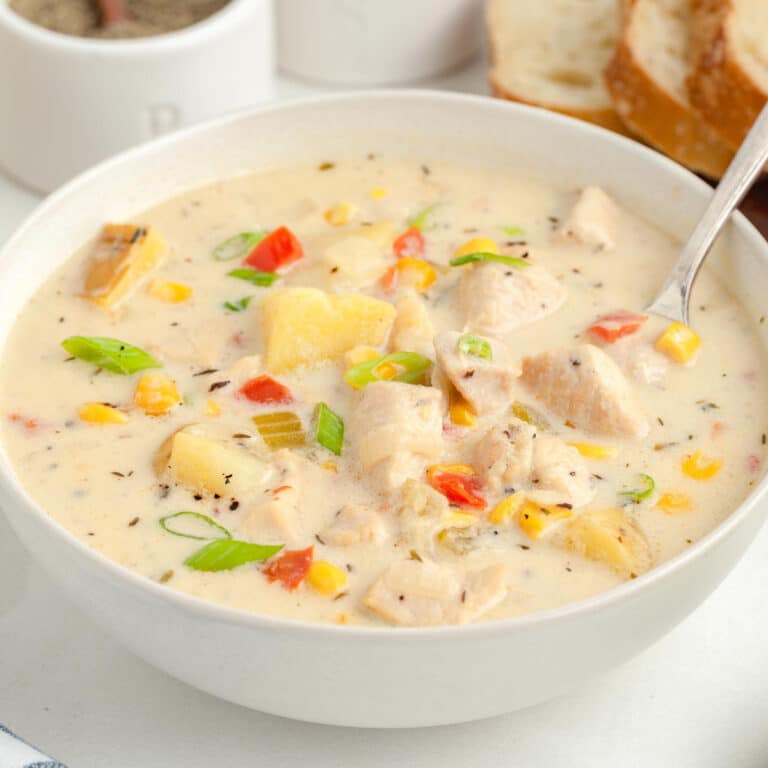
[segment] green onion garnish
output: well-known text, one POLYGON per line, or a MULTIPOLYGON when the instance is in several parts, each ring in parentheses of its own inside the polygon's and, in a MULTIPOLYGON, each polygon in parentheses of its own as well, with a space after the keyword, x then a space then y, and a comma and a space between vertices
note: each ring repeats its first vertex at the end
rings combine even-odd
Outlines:
POLYGON ((238 300, 234 302, 227 301, 222 305, 228 310, 234 312, 241 312, 245 310, 249 305, 253 297, 248 296, 238 300))
POLYGON ((429 222, 429 219, 435 209, 439 207, 440 203, 435 203, 422 210, 406 221, 409 225, 416 228, 421 231, 425 230, 429 222))
POLYGON ((62 347, 72 356, 117 374, 128 375, 145 369, 162 367, 160 363, 143 350, 117 339, 106 337, 96 337, 72 336, 61 342, 62 347))
POLYGON ((633 489, 627 489, 621 492, 620 496, 626 500, 638 503, 650 497, 656 488, 654 478, 646 474, 639 474, 638 477, 644 487, 633 489))
POLYGON ((192 511, 182 511, 160 518, 159 523, 163 530, 177 536, 198 540, 225 539, 231 539, 231 533, 225 528, 206 515, 192 511), (183 518, 187 532, 172 526, 170 521, 175 520, 182 522, 179 518, 183 518), (191 531, 205 532, 205 528, 197 521, 202 521, 209 528, 208 535, 199 535, 191 531), (190 523, 192 527, 188 529, 190 523))
POLYGON ((472 263, 482 261, 493 261, 520 268, 529 266, 529 262, 521 258, 485 252, 470 253, 450 260, 450 266, 461 266, 472 263))
POLYGON ((285 545, 264 545, 229 539, 217 539, 212 541, 186 559, 183 563, 193 570, 212 572, 232 569, 248 563, 267 560, 279 552, 285 545))
POLYGON ((316 439, 319 444, 326 448, 337 456, 341 456, 344 436, 344 420, 337 414, 326 404, 322 402, 317 404, 314 415, 316 423, 316 439))
POLYGON ((419 383, 432 367, 432 360, 414 352, 395 352, 372 360, 363 362, 350 368, 345 375, 345 379, 353 388, 360 389, 370 383, 378 381, 394 381, 408 383, 419 383))
POLYGON ((231 277, 246 281, 252 284, 263 287, 271 286, 280 276, 273 272, 264 272, 247 268, 239 268, 230 271, 226 274, 231 277))
POLYGON ((500 228, 507 236, 512 237, 525 237, 526 233, 524 229, 518 226, 504 226, 500 228))
POLYGON ((267 232, 263 231, 257 232, 244 232, 236 235, 222 242, 213 249, 212 256, 216 261, 227 261, 243 257, 257 244, 266 236, 267 232))
POLYGON ((460 353, 469 355, 483 359, 488 361, 492 361, 493 357, 492 347, 489 341, 467 332, 460 337, 457 344, 457 348, 460 353))

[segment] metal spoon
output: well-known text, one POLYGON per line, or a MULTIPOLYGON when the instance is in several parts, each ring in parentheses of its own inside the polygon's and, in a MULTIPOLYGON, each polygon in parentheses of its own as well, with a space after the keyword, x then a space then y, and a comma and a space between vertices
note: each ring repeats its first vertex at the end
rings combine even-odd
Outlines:
POLYGON ((646 311, 689 325, 689 300, 693 284, 702 263, 727 220, 752 186, 768 161, 768 104, 766 104, 716 189, 705 212, 690 236, 658 297, 647 307, 646 311))

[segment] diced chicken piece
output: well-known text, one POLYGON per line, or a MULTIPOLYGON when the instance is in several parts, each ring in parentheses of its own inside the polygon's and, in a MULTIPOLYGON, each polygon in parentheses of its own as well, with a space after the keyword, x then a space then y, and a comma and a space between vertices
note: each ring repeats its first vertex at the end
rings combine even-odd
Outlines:
POLYGON ((568 445, 557 437, 539 433, 534 448, 533 471, 531 477, 531 490, 525 495, 541 504, 569 504, 576 509, 587 504, 595 497, 595 490, 587 464, 576 448, 568 445))
POLYGON ((439 365, 459 392, 478 414, 494 412, 508 407, 513 399, 513 386, 520 372, 519 366, 506 344, 498 340, 486 337, 477 337, 488 345, 492 356, 488 359, 460 351, 459 344, 462 334, 449 330, 434 337, 434 349, 439 365))
POLYGON ((545 353, 524 359, 521 380, 539 400, 561 417, 570 421, 578 428, 591 432, 624 437, 641 438, 647 435, 649 430, 648 420, 635 394, 616 363, 602 350, 589 343, 572 348, 545 353))
POLYGON ((407 560, 392 565, 373 585, 364 599, 365 606, 386 621, 403 626, 432 626, 450 624, 463 624, 473 621, 499 603, 506 595, 505 569, 504 565, 495 565, 481 570, 465 572, 462 568, 441 565, 428 561, 407 560))
POLYGON ((458 288, 458 299, 466 330, 497 338, 503 338, 518 327, 535 321, 553 313, 561 307, 567 296, 566 289, 543 267, 532 264, 524 268, 515 268, 494 262, 484 262, 464 269, 458 288))
POLYGON ((240 528, 247 540, 268 544, 273 543, 290 543, 298 541, 301 536, 301 510, 300 506, 301 494, 300 489, 292 485, 281 489, 276 495, 272 490, 269 494, 269 498, 248 510, 242 519, 240 528))
POLYGON ((320 532, 319 537, 325 544, 343 547, 364 544, 381 544, 387 540, 389 533, 387 526, 381 514, 369 506, 361 504, 349 504, 341 509, 330 526, 320 532))
POLYGON ((413 549, 421 555, 430 555, 433 550, 436 536, 450 510, 446 497, 422 481, 411 479, 404 484, 399 512, 400 531, 399 543, 408 548, 413 549))
POLYGON ((495 494, 501 493, 524 492, 526 496, 541 504, 567 504, 575 508, 585 505, 591 501, 595 493, 586 462, 576 449, 563 442, 560 438, 540 432, 532 425, 513 419, 507 428, 493 427, 476 445, 474 464, 484 485, 495 494))
POLYGON ((617 224, 618 212, 617 207, 610 197, 599 187, 590 186, 583 189, 576 203, 559 230, 559 235, 565 239, 600 250, 612 250, 615 246, 615 233, 617 224))
POLYGON ((538 433, 535 427, 518 420, 512 420, 508 427, 494 427, 476 444, 473 465, 476 469, 483 485, 494 494, 505 492, 509 493, 528 485, 533 469, 534 443, 538 433))
POLYGON ((622 339, 603 348, 617 363, 626 374, 635 380, 643 383, 657 386, 663 384, 669 369, 669 359, 656 350, 646 337, 622 339))
POLYGON ((394 321, 389 342, 390 351, 410 351, 418 353, 430 358, 433 352, 432 341, 434 334, 434 328, 425 303, 420 297, 414 294, 408 294, 398 301, 396 306, 397 314, 394 321))
POLYGON ((429 460, 437 458, 443 447, 442 428, 443 394, 435 388, 396 382, 373 382, 357 392, 352 404, 347 433, 358 463, 360 472, 382 491, 388 491, 401 486, 407 479, 421 476, 429 460))

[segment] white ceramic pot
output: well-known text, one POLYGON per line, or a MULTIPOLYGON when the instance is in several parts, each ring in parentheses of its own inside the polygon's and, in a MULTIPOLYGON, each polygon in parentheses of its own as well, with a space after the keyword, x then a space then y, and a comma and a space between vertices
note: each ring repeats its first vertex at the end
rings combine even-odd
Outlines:
POLYGON ((482 34, 482 0, 277 0, 278 55, 280 67, 287 72, 315 81, 353 85, 391 84, 418 80, 445 72, 466 62, 478 49, 482 34))
MULTIPOLYGON (((278 715, 331 724, 365 726, 417 726, 466 721, 526 707, 583 684, 649 646, 682 620, 717 586, 750 544, 765 516, 766 478, 718 528, 671 561, 610 592, 557 609, 519 618, 459 627, 404 629, 317 625, 248 613, 202 601, 142 577, 101 556, 51 520, 18 484, 6 453, 0 449, 0 505, 28 550, 86 613, 140 657, 181 680, 230 701, 278 715)), ((679 166, 637 143, 563 116, 486 98, 413 91, 346 95, 271 107, 229 118, 162 139, 107 162, 75 180, 43 203, 0 252, 0 346, 4 342, 18 311, 46 276, 108 219, 126 220, 150 205, 195 185, 262 167, 364 155, 370 151, 427 162, 443 160, 506 169, 571 184, 599 183, 634 211, 678 237, 686 236, 711 194, 710 187, 679 166)), ((768 288, 768 245, 740 214, 727 228, 728 255, 713 254, 715 268, 723 270, 731 287, 758 317, 768 288)))
POLYGON ((89 166, 124 149, 176 129, 269 99, 273 92, 273 32, 271 0, 233 0, 219 12, 193 26, 161 36, 126 40, 87 39, 51 32, 24 19, 9 9, 5 0, 0 3, 0 167, 30 187, 46 193, 89 166))

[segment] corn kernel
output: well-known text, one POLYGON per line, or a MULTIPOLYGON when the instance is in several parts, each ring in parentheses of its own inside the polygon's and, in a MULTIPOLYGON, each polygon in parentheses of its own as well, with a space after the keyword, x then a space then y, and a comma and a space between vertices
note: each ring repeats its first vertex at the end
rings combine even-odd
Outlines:
POLYGON ((399 370, 397 366, 389 362, 384 362, 375 367, 373 372, 378 379, 391 380, 398 376, 399 370))
POLYGON ((456 258, 474 253, 489 253, 498 254, 499 248, 496 242, 489 238, 482 237, 470 239, 466 242, 455 251, 454 256, 456 258))
POLYGON ((338 474, 338 467, 336 463, 332 461, 325 461, 321 466, 321 468, 327 471, 331 471, 338 474))
POLYGON ((123 424, 128 422, 128 415, 112 406, 102 403, 93 403, 84 404, 79 411, 79 418, 83 421, 96 424, 123 424))
POLYGON ((171 303, 180 303, 189 299, 192 294, 192 288, 188 285, 159 279, 155 279, 148 285, 148 293, 154 297, 160 300, 171 303))
POLYGON ((681 467, 684 474, 696 480, 708 480, 712 478, 719 472, 723 465, 722 459, 712 459, 703 454, 699 449, 693 453, 688 455, 682 460, 681 467))
POLYGON ((381 352, 372 347, 361 345, 348 350, 344 355, 344 364, 346 370, 359 364, 382 356, 381 352))
POLYGON ((511 522, 519 512, 525 501, 523 494, 515 493, 505 498, 495 506, 488 516, 488 522, 494 525, 501 525, 511 522))
POLYGON ((690 328, 679 322, 672 322, 656 341, 656 349, 669 357, 677 363, 684 364, 692 360, 699 348, 701 343, 699 336, 690 328))
POLYGON ((684 513, 692 510, 692 500, 687 494, 670 492, 662 494, 657 501, 656 506, 666 513, 671 515, 684 513))
POLYGON ((222 414, 222 410, 219 404, 213 399, 209 399, 206 404, 206 416, 211 417, 216 417, 222 414))
POLYGON ((141 376, 137 384, 134 396, 134 403, 149 415, 157 416, 165 414, 174 406, 182 401, 174 381, 164 374, 150 373, 141 376))
POLYGON ((438 464, 430 466, 427 470, 427 474, 428 480, 432 480, 436 474, 450 474, 473 475, 475 474, 475 470, 470 465, 462 464, 438 464))
POLYGON ((315 590, 321 594, 329 596, 338 594, 347 584, 347 578, 345 573, 341 569, 329 562, 325 561, 314 561, 310 566, 306 576, 309 583, 315 590))
POLYGON ((618 451, 614 446, 589 443, 569 442, 568 445, 576 449, 581 455, 587 458, 605 460, 614 458, 618 455, 618 451))
POLYGON ((472 406, 453 388, 450 395, 449 413, 452 423, 462 426, 472 427, 476 425, 476 413, 472 406))
POLYGON ((369 190, 369 195, 373 200, 378 200, 386 198, 389 194, 389 189, 382 187, 377 187, 369 190))
POLYGON ((347 224, 357 211, 357 207, 350 203, 346 202, 342 202, 335 205, 326 211, 324 215, 327 222, 333 226, 342 226, 347 224))
POLYGON ((405 256, 397 261, 395 266, 399 275, 400 283, 404 285, 411 286, 421 293, 425 291, 437 280, 437 274, 433 266, 424 260, 409 256, 405 256))
POLYGON ((518 525, 531 539, 539 539, 550 528, 558 522, 571 518, 573 514, 571 510, 564 507, 541 505, 528 501, 520 509, 518 517, 518 525))
POLYGON ((337 623, 343 625, 348 623, 348 615, 345 613, 341 612, 340 614, 339 612, 337 619, 337 623))

